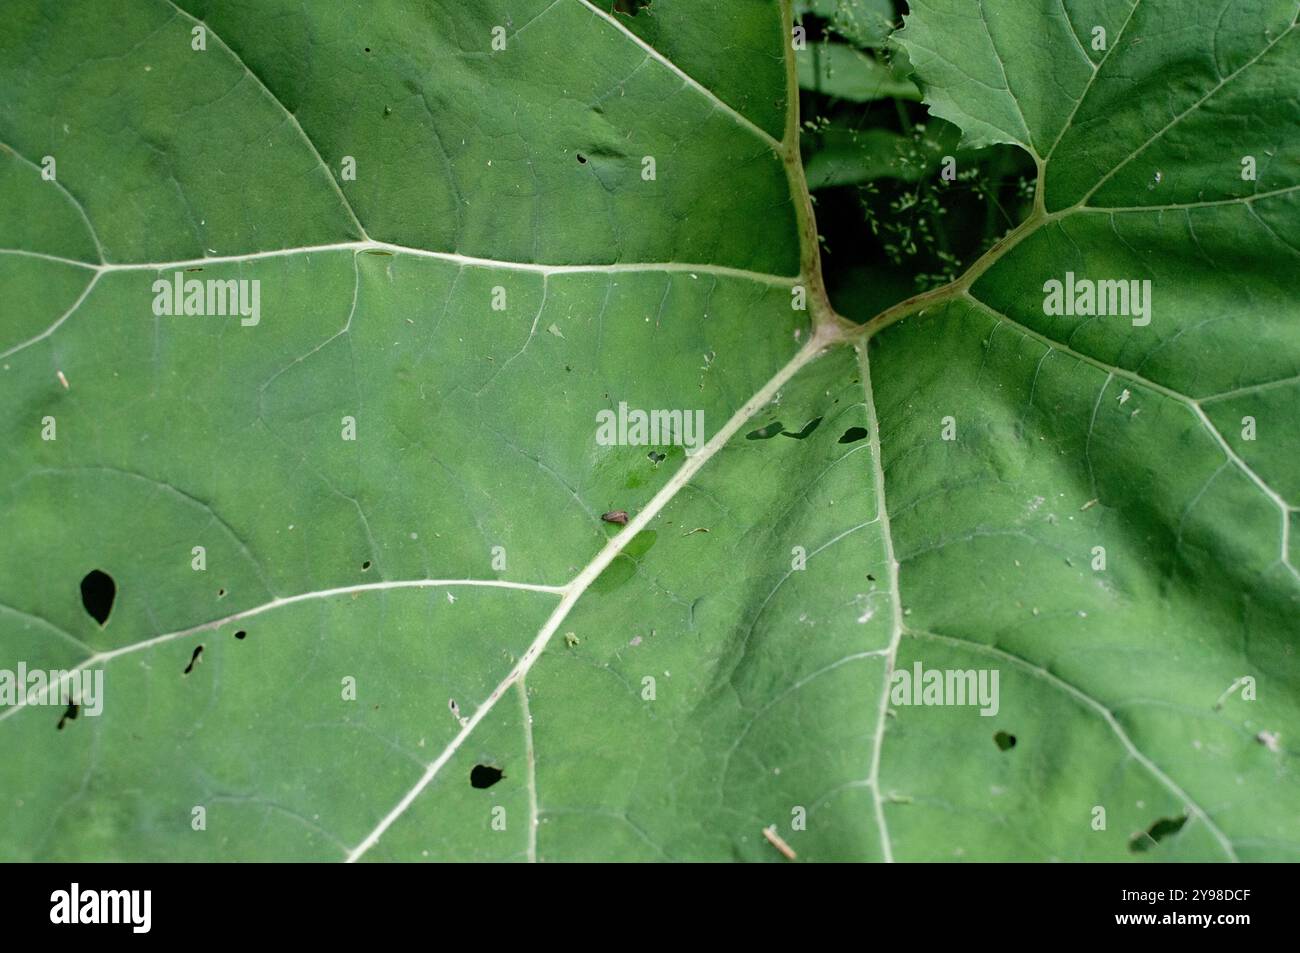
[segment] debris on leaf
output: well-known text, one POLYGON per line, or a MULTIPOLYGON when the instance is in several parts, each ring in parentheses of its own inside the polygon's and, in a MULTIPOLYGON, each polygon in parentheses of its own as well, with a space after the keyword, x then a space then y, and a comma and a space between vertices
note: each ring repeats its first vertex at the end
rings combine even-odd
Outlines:
POLYGON ((775 824, 763 829, 763 833, 766 839, 784 856, 789 860, 795 860, 797 856, 796 852, 792 849, 786 841, 777 834, 775 824))

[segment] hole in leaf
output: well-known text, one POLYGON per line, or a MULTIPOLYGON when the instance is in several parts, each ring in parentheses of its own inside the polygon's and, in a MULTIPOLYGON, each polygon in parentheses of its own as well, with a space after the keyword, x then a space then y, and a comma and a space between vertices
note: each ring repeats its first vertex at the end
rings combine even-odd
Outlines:
POLYGON ((994 736, 994 740, 1000 751, 1005 751, 1009 750, 1015 746, 1017 742, 1016 737, 1004 731, 997 731, 994 736))
POLYGON ((361 564, 361 571, 368 571, 371 566, 371 561, 367 560, 361 564))
POLYGON ((364 51, 365 53, 369 53, 371 52, 371 48, 365 46, 364 51))
POLYGON ((621 13, 627 16, 634 17, 642 10, 650 6, 652 0, 614 0, 613 7, 613 12, 621 13))
POLYGON ((576 154, 577 161, 581 164, 586 164, 588 160, 586 156, 580 153, 576 154))
POLYGON ((478 764, 471 769, 470 780, 472 787, 479 789, 487 789, 505 777, 503 771, 498 768, 482 764, 478 764))
POLYGON ((224 587, 219 589, 218 594, 218 598, 223 598, 226 594, 226 590, 224 587))
POLYGON ((1176 818, 1162 818, 1153 823, 1148 830, 1134 835, 1129 842, 1129 851, 1136 853, 1145 852, 1154 848, 1163 840, 1177 833, 1183 827, 1187 820, 1187 815, 1176 818))
POLYGON ((823 420, 823 417, 819 416, 810 421, 798 432, 782 431, 783 435, 792 438, 801 440, 806 438, 814 432, 823 420))
POLYGON ((106 572, 96 569, 90 572, 81 580, 80 587, 83 604, 87 612, 102 626, 106 623, 112 608, 115 597, 116 587, 112 578, 106 572))
POLYGON ((852 443, 864 439, 868 436, 868 431, 862 427, 851 427, 840 437, 838 443, 843 444, 852 443))
POLYGON ((871 573, 867 573, 866 577, 868 581, 876 581, 876 577, 871 573))
POLYGON ((766 426, 750 432, 746 434, 746 439, 753 440, 764 440, 772 438, 783 431, 784 427, 780 421, 776 421, 766 426))
POLYGON ((235 639, 240 640, 245 639, 247 634, 245 630, 239 630, 234 633, 235 639))
POLYGON ((77 719, 79 712, 79 707, 77 703, 71 702, 59 721, 57 727, 58 730, 63 730, 65 722, 77 719))
POLYGON ((650 451, 647 455, 652 462, 656 464, 660 463, 666 459, 666 454, 658 451, 650 451))
POLYGON ((192 671, 199 660, 204 650, 204 646, 200 643, 194 650, 189 663, 182 674, 189 675, 192 671))

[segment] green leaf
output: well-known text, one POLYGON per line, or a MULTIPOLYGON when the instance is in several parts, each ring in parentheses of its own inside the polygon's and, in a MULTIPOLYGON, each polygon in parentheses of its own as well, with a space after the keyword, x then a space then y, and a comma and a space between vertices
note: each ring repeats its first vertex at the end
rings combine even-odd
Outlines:
POLYGON ((1034 214, 960 280, 854 326, 829 308, 800 157, 788 2, 656 0, 630 15, 583 0, 389 4, 359 21, 326 4, 19 1, 0 42, 0 201, 0 297, 16 303, 0 342, 1 457, 0 684, 20 666, 103 675, 102 692, 70 709, 44 690, 0 711, 0 842, 5 859, 709 859, 1287 859, 1300 843, 1293 746, 1300 700, 1294 548, 1296 336, 1296 124, 1294 3, 1181 31, 1197 8, 1144 0, 1080 84, 1064 61, 1087 52, 1066 33, 1030 30, 1073 11, 1083 40, 1090 11, 1046 1, 1033 19, 915 3, 902 39, 936 112, 954 117, 970 139, 1024 144, 1044 170, 1034 214), (1045 316, 1042 283, 1068 269, 1083 278, 1152 278, 1151 324, 1045 316), (890 698, 889 678, 912 668, 998 671, 997 714, 890 698), (598 415, 621 407, 703 413, 702 445, 601 443, 598 415), (260 281, 257 315, 157 314, 179 280, 260 281), (989 40, 1011 82, 998 85, 964 57, 989 40), (1258 181, 1239 180, 1245 151, 1258 157, 1258 181))
POLYGON ((865 102, 880 99, 894 98, 915 100, 920 98, 920 94, 913 83, 891 66, 864 54, 850 46, 838 43, 814 43, 798 53, 799 83, 804 89, 855 102, 865 102))
POLYGON ((1011 774, 934 772, 935 753, 991 746, 987 736, 953 717, 927 731, 903 718, 885 746, 883 770, 902 793, 925 787, 926 795, 886 815, 898 854, 940 856, 934 835, 947 828, 965 856, 1120 857, 1122 838, 1143 857, 1289 859, 1300 847, 1294 741, 1300 722, 1296 508, 1300 498, 1293 422, 1300 407, 1300 314, 1292 282, 1300 244, 1300 103, 1279 93, 1300 79, 1300 43, 1294 2, 1271 2, 1223 22, 1201 3, 1035 4, 1034 14, 1004 5, 917 0, 897 38, 910 57, 933 112, 961 125, 967 143, 1016 142, 1041 168, 1036 211, 953 285, 873 319, 873 339, 884 464, 909 632, 897 663, 1006 663, 1003 696, 1036 704, 1002 711, 997 721, 1019 740, 1003 757, 1011 774), (1150 281, 1149 316, 1048 315, 1045 282, 1076 279, 1150 281), (1107 807, 1107 830, 1077 837, 1072 831, 1093 805, 1107 807), (957 417, 956 441, 941 440, 942 415, 957 417), (1035 799, 1020 796, 1032 774, 1042 770, 1035 799), (1105 30, 1106 49, 1092 49, 1094 26, 1105 30))

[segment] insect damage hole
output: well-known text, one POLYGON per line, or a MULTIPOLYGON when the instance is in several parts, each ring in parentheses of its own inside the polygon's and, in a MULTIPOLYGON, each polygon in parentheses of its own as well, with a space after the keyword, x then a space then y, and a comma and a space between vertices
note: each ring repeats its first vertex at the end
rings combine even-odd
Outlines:
POLYGON ((1008 751, 1016 745, 1017 741, 1016 736, 1003 731, 997 731, 993 739, 1000 751, 1008 751))
POLYGON ((116 588, 114 580, 106 573, 98 569, 93 569, 81 580, 80 589, 83 605, 88 613, 101 626, 105 625, 115 600, 116 588))
POLYGON ((75 702, 70 702, 67 709, 60 718, 57 726, 57 730, 63 730, 64 726, 67 721, 74 720, 78 717, 79 711, 79 705, 75 702))
POLYGON ((234 638, 238 640, 243 640, 246 638, 247 634, 246 630, 237 630, 234 634, 234 638))
POLYGON ((868 437, 868 431, 862 427, 855 426, 848 428, 838 441, 841 444, 853 443, 868 437))
POLYGON ((362 562, 361 567, 361 571, 368 571, 371 567, 372 564, 370 560, 366 560, 362 562))
POLYGON ((613 11, 631 17, 635 17, 644 9, 648 8, 651 4, 653 0, 614 0, 613 11))
POLYGON ((1184 815, 1176 818, 1162 818, 1157 820, 1145 831, 1137 833, 1130 839, 1129 846, 1130 852, 1137 853, 1149 851, 1159 845, 1161 841, 1179 832, 1185 824, 1188 818, 1184 815))
POLYGON ((498 768, 482 764, 478 764, 473 767, 470 774, 470 782, 472 787, 476 789, 485 789, 491 787, 504 777, 504 772, 498 768))
POLYGON ((183 675, 189 676, 201 657, 204 650, 203 644, 199 644, 194 650, 189 663, 184 670, 183 675))
POLYGON ((765 440, 770 439, 783 432, 784 426, 781 421, 776 421, 765 426, 749 432, 745 436, 747 440, 765 440))
POLYGON ((581 153, 577 153, 576 156, 577 161, 581 164, 586 164, 588 160, 586 156, 581 153))
POLYGON ((782 430, 782 435, 791 438, 801 440, 805 439, 812 434, 823 421, 823 416, 817 416, 808 422, 802 429, 796 432, 782 430))

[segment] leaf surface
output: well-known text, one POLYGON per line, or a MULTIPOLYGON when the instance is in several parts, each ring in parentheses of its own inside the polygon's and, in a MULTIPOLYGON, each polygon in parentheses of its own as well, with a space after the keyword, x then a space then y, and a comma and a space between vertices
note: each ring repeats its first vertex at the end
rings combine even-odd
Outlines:
POLYGON ((799 154, 789 5, 759 0, 657 0, 630 16, 588 1, 380 4, 362 25, 329 6, 271 2, 16 3, 0 51, 0 194, 0 290, 8 303, 0 360, 5 426, 0 666, 104 671, 102 715, 29 702, 0 712, 0 842, 8 859, 782 859, 763 833, 771 825, 802 859, 1286 859, 1300 842, 1291 738, 1297 719, 1295 495, 1296 304, 1296 119, 1294 2, 1170 33, 1198 5, 1037 3, 1026 20, 971 3, 916 2, 901 39, 934 111, 960 125, 971 144, 1018 142, 1041 163, 1038 211, 959 282, 851 328, 825 302, 799 154), (1069 269, 1079 276, 1152 279, 1151 324, 1044 316, 1042 282, 1069 269), (1000 671, 1000 710, 892 704, 887 679, 914 666, 1000 671), (596 413, 620 406, 703 411, 702 449, 599 444, 596 413), (154 314, 155 279, 260 280, 260 319, 154 314), (78 584, 94 568, 113 576, 117 595, 102 627, 84 609, 78 584), (1114 55, 1089 55, 1086 27, 1106 23, 1114 55), (1245 151, 1259 157, 1257 181, 1238 176, 1245 151), (1238 441, 1243 414, 1257 418, 1259 439, 1238 441), (1258 700, 1227 690, 1248 674, 1258 700), (1224 116, 1251 118, 1229 137, 1224 116))

